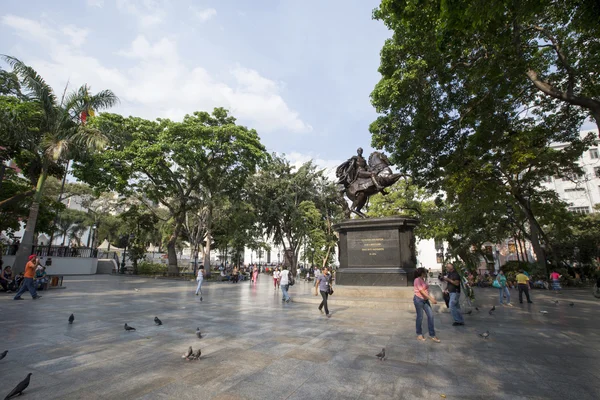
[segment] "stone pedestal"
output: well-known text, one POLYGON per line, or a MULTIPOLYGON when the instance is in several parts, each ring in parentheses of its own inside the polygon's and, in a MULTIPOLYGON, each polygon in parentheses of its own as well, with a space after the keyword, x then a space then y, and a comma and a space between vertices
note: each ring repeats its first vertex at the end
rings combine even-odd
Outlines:
POLYGON ((414 229, 418 223, 418 219, 403 217, 392 217, 390 218, 348 220, 335 225, 334 229, 339 233, 339 255, 340 267, 336 273, 336 284, 352 286, 411 286, 416 265, 416 257, 414 229))

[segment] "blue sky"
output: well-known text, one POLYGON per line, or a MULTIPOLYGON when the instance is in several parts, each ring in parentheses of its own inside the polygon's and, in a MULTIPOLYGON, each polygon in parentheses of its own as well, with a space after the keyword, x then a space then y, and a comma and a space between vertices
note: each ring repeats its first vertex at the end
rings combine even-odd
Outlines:
POLYGON ((377 117, 368 97, 378 79, 379 52, 389 33, 382 23, 371 19, 372 10, 379 4, 376 0, 235 1, 231 0, 129 0, 38 1, 5 1, 0 14, 0 53, 16 56, 39 71, 57 91, 61 92, 68 80, 72 89, 86 83, 92 85, 92 90, 111 89, 121 98, 121 104, 110 111, 149 118, 166 117, 178 120, 187 113, 222 106, 231 110, 240 123, 256 129, 269 150, 287 154, 292 161, 299 162, 314 158, 320 165, 331 167, 351 156, 360 145, 368 155, 371 149, 368 125, 377 117))

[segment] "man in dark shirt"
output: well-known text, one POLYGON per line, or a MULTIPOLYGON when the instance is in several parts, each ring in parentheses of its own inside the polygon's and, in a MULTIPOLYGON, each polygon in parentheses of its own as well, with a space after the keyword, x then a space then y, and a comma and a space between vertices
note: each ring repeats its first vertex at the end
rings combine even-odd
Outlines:
POLYGON ((447 290, 450 296, 449 306, 451 314, 454 320, 453 326, 460 326, 464 325, 464 320, 460 310, 459 297, 460 299, 460 283, 461 279, 459 275, 454 268, 452 264, 447 264, 446 267, 447 271, 447 275, 443 278, 447 283, 447 290))

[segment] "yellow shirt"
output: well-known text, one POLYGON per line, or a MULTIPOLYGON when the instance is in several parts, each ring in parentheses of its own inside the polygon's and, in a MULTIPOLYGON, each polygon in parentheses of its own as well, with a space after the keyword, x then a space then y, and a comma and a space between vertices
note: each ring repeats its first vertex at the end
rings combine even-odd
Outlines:
POLYGON ((526 283, 530 280, 529 279, 525 274, 521 273, 520 272, 517 276, 516 274, 516 279, 518 284, 528 284, 526 283))

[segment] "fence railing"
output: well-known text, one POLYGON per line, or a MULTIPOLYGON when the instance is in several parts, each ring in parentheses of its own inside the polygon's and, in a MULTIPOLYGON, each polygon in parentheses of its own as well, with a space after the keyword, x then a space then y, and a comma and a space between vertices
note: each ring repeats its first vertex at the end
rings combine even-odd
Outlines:
MULTIPOLYGON (((41 257, 70 257, 93 258, 97 258, 98 250, 93 248, 85 247, 49 246, 33 246, 31 254, 37 255, 41 257)), ((15 245, 10 245, 4 248, 3 255, 16 255, 19 246, 15 245)))

